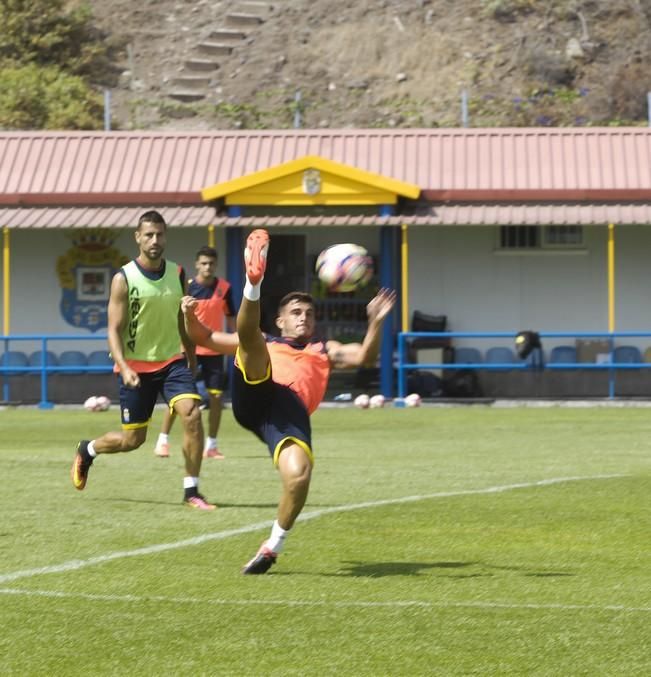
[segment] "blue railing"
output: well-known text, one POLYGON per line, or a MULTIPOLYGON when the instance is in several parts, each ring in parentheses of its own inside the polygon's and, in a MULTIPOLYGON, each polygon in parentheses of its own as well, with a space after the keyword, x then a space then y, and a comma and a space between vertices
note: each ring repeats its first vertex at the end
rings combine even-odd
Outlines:
POLYGON ((105 347, 107 343, 107 335, 90 335, 57 334, 41 335, 18 334, 0 336, 4 349, 4 353, 9 352, 11 343, 16 342, 28 342, 34 345, 40 345, 41 359, 41 365, 35 366, 3 365, 0 361, 0 375, 3 379, 3 401, 10 401, 10 385, 6 375, 40 373, 40 393, 41 399, 38 406, 45 409, 52 408, 53 404, 48 401, 48 375, 55 373, 108 373, 112 371, 112 365, 47 365, 46 360, 50 342, 57 342, 102 341, 105 347))
POLYGON ((510 370, 530 370, 538 368, 553 370, 592 370, 609 371, 608 396, 612 399, 615 395, 615 375, 617 370, 634 370, 651 368, 651 362, 613 362, 616 339, 629 338, 644 338, 651 339, 651 332, 549 332, 539 331, 540 340, 569 338, 574 339, 604 339, 608 341, 608 351, 609 359, 602 362, 546 362, 539 366, 530 360, 522 360, 500 363, 491 362, 471 363, 445 362, 414 363, 407 361, 411 347, 409 342, 418 339, 435 340, 441 347, 451 344, 452 339, 509 339, 513 347, 518 332, 399 332, 398 337, 398 397, 403 398, 406 394, 407 371, 423 369, 452 370, 467 369, 505 371, 510 370))

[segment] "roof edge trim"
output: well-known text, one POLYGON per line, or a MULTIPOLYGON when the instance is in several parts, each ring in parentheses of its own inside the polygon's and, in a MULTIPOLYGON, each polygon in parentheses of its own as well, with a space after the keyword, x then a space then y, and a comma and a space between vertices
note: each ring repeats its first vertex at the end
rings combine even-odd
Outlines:
POLYGON ((68 207, 81 206, 116 206, 149 204, 191 206, 201 207, 205 206, 200 193, 195 191, 179 192, 67 192, 57 193, 10 193, 0 194, 0 206, 64 206, 68 207))

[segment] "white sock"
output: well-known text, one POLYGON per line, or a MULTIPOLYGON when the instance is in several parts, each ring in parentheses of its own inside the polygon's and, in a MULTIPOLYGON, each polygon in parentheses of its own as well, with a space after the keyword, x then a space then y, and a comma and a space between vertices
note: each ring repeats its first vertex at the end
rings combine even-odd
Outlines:
POLYGON ((272 527, 271 534, 265 545, 275 553, 280 553, 283 548, 285 539, 289 532, 289 530, 285 530, 279 525, 277 520, 275 520, 272 527))
POLYGON ((257 285, 252 285, 247 277, 246 279, 243 292, 243 296, 247 299, 251 301, 257 301, 260 299, 261 287, 262 279, 257 285))
POLYGON ((90 441, 87 447, 87 450, 89 454, 93 459, 97 456, 97 452, 95 451, 94 444, 94 440, 90 441))
POLYGON ((183 485, 184 489, 198 487, 199 479, 198 477, 184 477, 183 481, 183 485))
POLYGON ((215 438, 207 436, 205 440, 205 447, 206 449, 211 448, 216 448, 217 446, 217 440, 216 436, 215 438))
POLYGON ((158 440, 158 444, 168 443, 169 439, 169 434, 161 433, 159 433, 158 440))

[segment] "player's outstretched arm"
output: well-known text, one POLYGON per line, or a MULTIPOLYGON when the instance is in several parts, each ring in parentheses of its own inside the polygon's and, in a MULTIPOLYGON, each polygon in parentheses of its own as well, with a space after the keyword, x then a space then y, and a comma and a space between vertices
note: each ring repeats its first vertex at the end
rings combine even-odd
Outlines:
POLYGON ((239 342, 237 334, 217 331, 212 331, 207 327, 196 317, 195 312, 198 300, 190 296, 183 296, 181 303, 181 310, 183 314, 186 331, 191 341, 197 345, 202 345, 220 353, 234 355, 239 342))
POLYGON ((368 326, 367 331, 362 343, 341 344, 335 341, 327 341, 328 355, 334 367, 339 368, 351 368, 363 366, 375 366, 379 354, 381 339, 381 331, 383 323, 394 307, 396 299, 396 294, 394 290, 382 288, 367 306, 368 326))

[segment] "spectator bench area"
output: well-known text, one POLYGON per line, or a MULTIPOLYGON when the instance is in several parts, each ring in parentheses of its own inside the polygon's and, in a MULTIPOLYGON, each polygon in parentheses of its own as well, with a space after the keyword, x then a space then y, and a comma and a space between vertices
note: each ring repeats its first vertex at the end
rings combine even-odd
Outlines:
POLYGON ((0 382, 2 382, 2 401, 10 403, 40 404, 53 403, 80 403, 92 395, 106 395, 114 401, 119 397, 116 379, 112 372, 113 363, 106 349, 87 352, 70 349, 57 353, 51 350, 39 350, 28 352, 13 349, 4 351, 0 357, 0 382))
POLYGON ((398 389, 401 394, 407 393, 419 374, 432 374, 441 380, 441 395, 494 398, 548 398, 651 397, 651 332, 595 333, 569 333, 539 332, 543 348, 536 349, 523 361, 514 349, 516 333, 404 332, 398 336, 398 389), (466 378, 464 396, 455 385, 461 374, 467 376, 470 371, 472 379, 466 378))
MULTIPOLYGON (((651 333, 575 334, 540 333, 543 349, 536 349, 524 360, 519 358, 514 347, 515 333, 404 332, 399 334, 394 386, 394 394, 406 394, 415 390, 427 398, 542 398, 555 399, 621 397, 651 398, 651 333)), ((5 349, 0 356, 0 380, 3 388, 1 400, 6 403, 20 403, 41 405, 82 403, 90 395, 107 395, 113 402, 118 400, 117 380, 112 372, 113 363, 106 349, 86 351, 69 348, 57 352, 51 349, 24 351, 6 348, 8 343, 19 344, 17 337, 4 337, 5 349)), ((379 392, 379 376, 376 369, 364 369, 357 372, 333 373, 326 398, 331 399, 343 392, 379 392)), ((62 340, 61 336, 41 337, 30 336, 31 341, 43 344, 62 340)), ((97 336, 105 344, 105 337, 97 336)))

